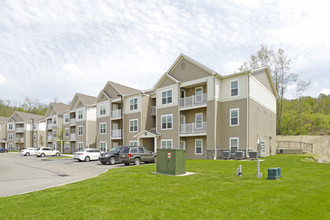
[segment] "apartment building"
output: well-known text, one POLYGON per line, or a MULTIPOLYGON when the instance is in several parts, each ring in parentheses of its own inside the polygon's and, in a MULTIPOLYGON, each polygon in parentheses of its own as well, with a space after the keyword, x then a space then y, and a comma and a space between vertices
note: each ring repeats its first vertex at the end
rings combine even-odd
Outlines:
POLYGON ((0 148, 7 148, 6 137, 7 137, 6 126, 6 122, 8 119, 9 118, 0 116, 0 148))
POLYGON ((128 139, 124 137, 126 134, 124 129, 124 125, 126 119, 131 117, 127 109, 123 107, 131 95, 135 95, 136 99, 135 98, 134 103, 138 103, 138 97, 141 91, 136 89, 119 84, 114 82, 108 81, 104 88, 99 94, 97 98, 97 124, 96 139, 97 147, 102 151, 106 151, 113 147, 124 144, 128 144, 131 142, 122 142, 126 140, 136 141, 136 139, 128 139))
POLYGON ((96 97, 86 95, 78 93, 76 93, 67 111, 63 113, 64 120, 63 121, 63 125, 65 137, 64 150, 65 153, 70 153, 75 152, 81 150, 85 148, 90 148, 95 147, 96 131, 96 97))
POLYGON ((261 156, 267 156, 275 153, 276 119, 276 92, 268 67, 226 76, 222 76, 185 55, 181 54, 165 74, 159 80, 153 88, 156 98, 156 125, 157 145, 161 148, 181 148, 186 149, 187 159, 213 159, 220 158, 222 151, 228 151, 232 153, 243 150, 246 154, 250 151, 260 151, 261 156), (261 149, 257 147, 261 144, 261 149))
MULTIPOLYGON (((64 112, 68 112, 69 106, 62 103, 57 103, 51 102, 45 115, 46 117, 46 122, 47 128, 46 126, 47 134, 47 146, 57 150, 63 151, 63 149, 61 149, 61 146, 58 146, 57 137, 59 135, 61 139, 62 133, 63 133, 63 135, 67 135, 69 134, 63 132, 63 122, 63 118, 64 112)), ((66 120, 68 121, 68 114, 65 116, 67 116, 66 120)))
POLYGON ((6 124, 6 135, 7 149, 12 150, 19 150, 23 148, 32 147, 39 147, 46 146, 46 119, 44 116, 28 113, 16 111, 7 119, 6 124))

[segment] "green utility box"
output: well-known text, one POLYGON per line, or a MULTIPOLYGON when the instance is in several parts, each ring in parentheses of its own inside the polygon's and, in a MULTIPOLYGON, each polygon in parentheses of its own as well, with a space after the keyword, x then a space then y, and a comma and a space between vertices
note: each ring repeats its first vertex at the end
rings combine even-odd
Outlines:
POLYGON ((185 150, 181 149, 157 149, 157 168, 156 172, 159 173, 174 175, 181 175, 186 173, 186 154, 185 150))
POLYGON ((279 167, 275 168, 269 168, 268 171, 268 179, 272 179, 272 180, 282 177, 282 175, 281 168, 279 167))

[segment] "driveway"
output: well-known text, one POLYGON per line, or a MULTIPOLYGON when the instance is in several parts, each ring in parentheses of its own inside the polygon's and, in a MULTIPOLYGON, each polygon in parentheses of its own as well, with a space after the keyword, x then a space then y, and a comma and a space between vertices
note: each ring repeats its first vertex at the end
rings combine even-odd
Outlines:
POLYGON ((4 197, 19 194, 35 191, 79 181, 99 175, 111 168, 122 166, 124 165, 120 164, 111 166, 109 165, 102 165, 99 161, 83 162, 74 161, 73 159, 55 159, 39 158, 35 156, 22 156, 21 153, 0 153, 0 197, 4 197))

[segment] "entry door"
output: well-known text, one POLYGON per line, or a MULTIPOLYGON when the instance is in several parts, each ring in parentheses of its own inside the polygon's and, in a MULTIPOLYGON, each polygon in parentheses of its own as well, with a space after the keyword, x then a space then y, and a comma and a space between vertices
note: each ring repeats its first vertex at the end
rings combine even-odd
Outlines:
POLYGON ((117 110, 118 108, 118 104, 113 104, 113 110, 117 110))
POLYGON ((181 115, 180 117, 180 121, 181 133, 186 133, 186 116, 185 115, 181 115))
POLYGON ((116 137, 120 137, 121 134, 120 133, 118 130, 118 123, 113 123, 113 129, 114 133, 113 136, 116 137))
POLYGON ((113 142, 113 147, 117 147, 118 146, 118 142, 113 142))
POLYGON ((180 149, 184 149, 185 151, 186 147, 186 141, 185 140, 181 140, 180 143, 180 149))

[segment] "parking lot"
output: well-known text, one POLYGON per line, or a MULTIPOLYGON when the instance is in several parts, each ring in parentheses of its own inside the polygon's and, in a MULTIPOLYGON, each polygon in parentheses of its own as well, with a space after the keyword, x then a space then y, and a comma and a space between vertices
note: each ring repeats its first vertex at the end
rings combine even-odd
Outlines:
POLYGON ((102 165, 99 161, 83 162, 77 162, 71 158, 65 159, 59 159, 39 158, 35 156, 24 156, 19 153, 2 153, 0 156, 0 197, 4 197, 43 189, 78 181, 97 176, 97 175, 101 174, 111 168, 122 166, 122 164, 112 165, 102 165))

